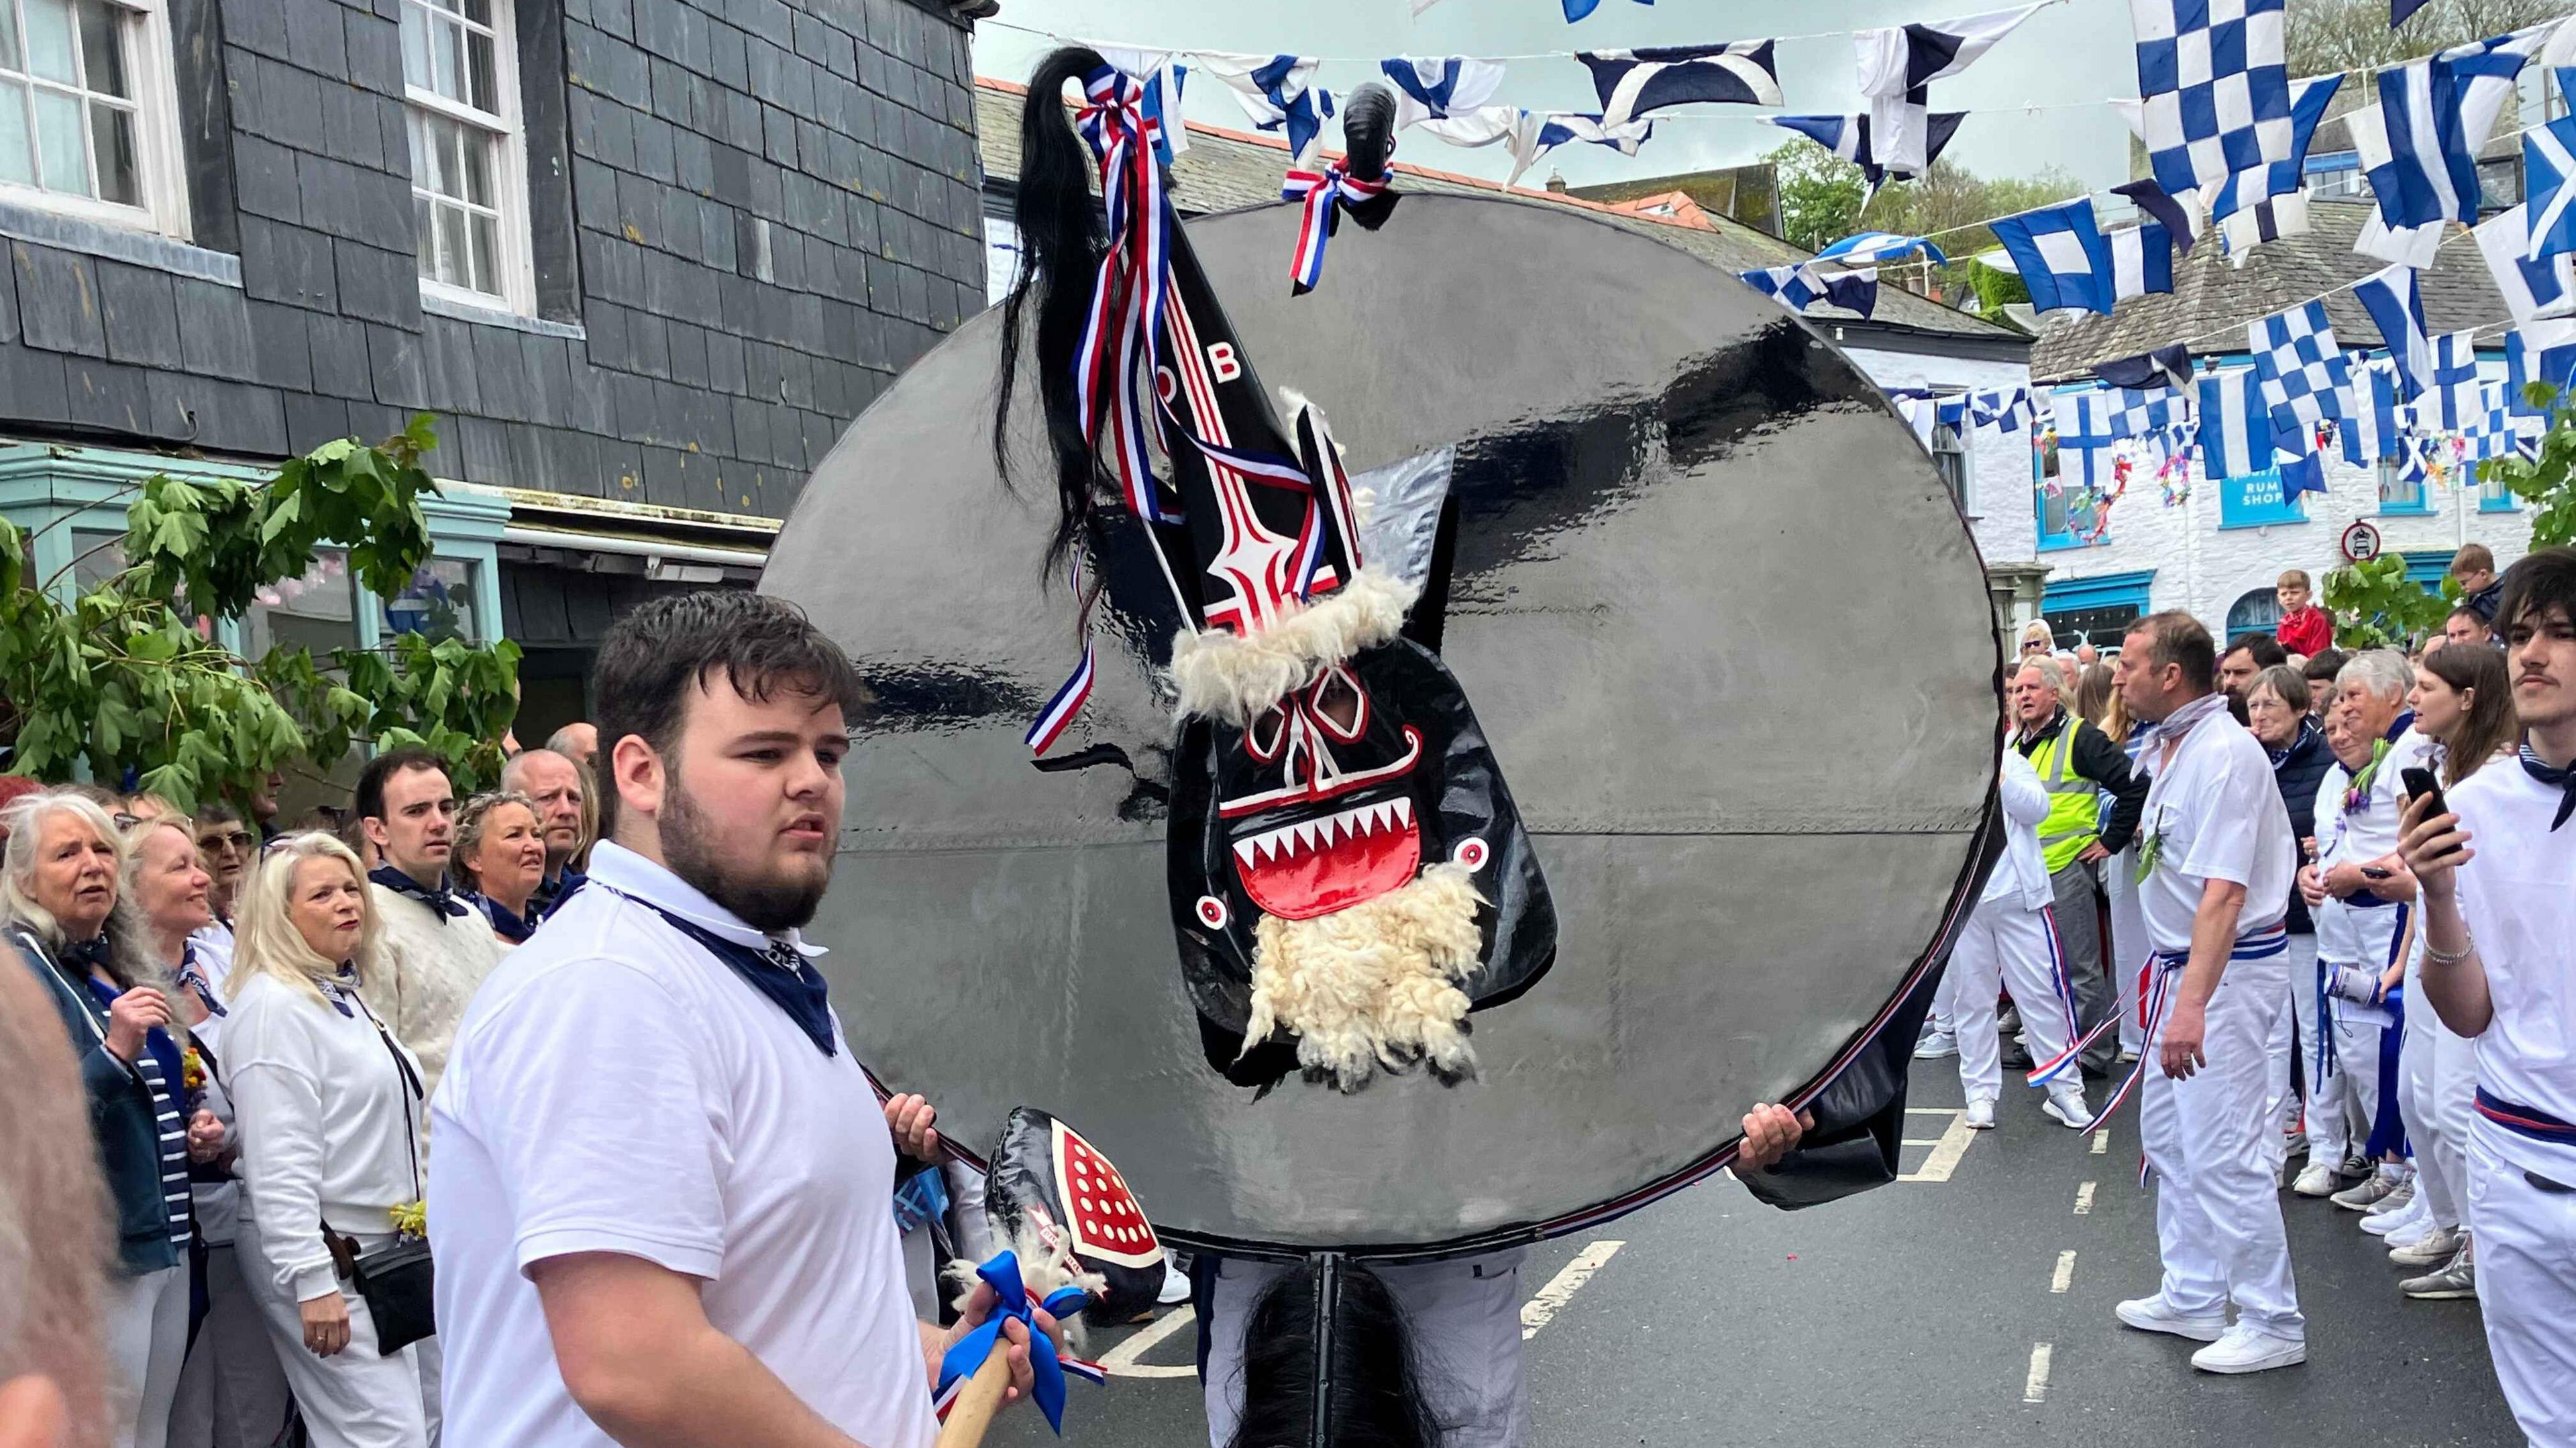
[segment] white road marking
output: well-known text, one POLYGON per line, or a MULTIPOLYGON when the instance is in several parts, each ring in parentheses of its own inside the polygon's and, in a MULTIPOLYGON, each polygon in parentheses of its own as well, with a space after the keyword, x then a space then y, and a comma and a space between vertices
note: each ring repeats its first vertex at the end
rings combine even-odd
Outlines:
POLYGON ((2053 1294, 2064 1294, 2070 1290, 2077 1254, 2075 1250, 2064 1250, 2059 1254, 2053 1274, 2050 1289, 2053 1294))
MULTIPOLYGON (((1945 1108, 1906 1108, 1906 1115, 1920 1115, 1950 1118, 1958 1114, 1955 1109, 1945 1108)), ((1901 1138, 1901 1145, 1931 1147, 1939 1144, 1942 1138, 1919 1138, 1910 1136, 1901 1138)))
POLYGON ((2051 1344, 2043 1342, 2033 1345, 2023 1399, 2024 1403, 2035 1404, 2045 1402, 2053 1348, 2051 1344))
POLYGON ((2088 1215, 2092 1209, 2096 1191, 2096 1182, 2086 1181, 2081 1184, 2076 1195, 2073 1211, 2074 1215, 2088 1215))
POLYGON ((1953 1118, 1918 1171, 1899 1175, 1899 1182, 1942 1183, 1948 1181, 1976 1134, 1966 1125, 1964 1111, 1946 1111, 1938 1113, 1953 1118))
POLYGON ((1601 1240, 1590 1243, 1570 1261, 1521 1308, 1524 1340, 1533 1338, 1570 1300, 1583 1285, 1625 1245, 1622 1240, 1601 1240))
POLYGON ((1168 1366, 1142 1364, 1138 1360, 1145 1352, 1180 1329, 1195 1323, 1194 1308, 1184 1305, 1142 1329, 1111 1349, 1099 1359, 1102 1368, 1112 1376, 1131 1378, 1187 1378, 1196 1376, 1195 1364, 1168 1366))
POLYGON ((2106 1153, 2109 1142, 2110 1133, 2106 1127, 2096 1131, 2090 1150, 2090 1154, 2101 1155, 2106 1153))

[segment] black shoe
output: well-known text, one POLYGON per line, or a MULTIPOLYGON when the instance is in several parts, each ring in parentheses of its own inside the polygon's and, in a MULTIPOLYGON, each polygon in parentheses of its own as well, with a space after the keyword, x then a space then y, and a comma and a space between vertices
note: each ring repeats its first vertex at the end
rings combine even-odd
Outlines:
POLYGON ((2031 1068, 2035 1063, 2028 1051, 2016 1042, 2002 1046, 2000 1053, 2000 1063, 2004 1068, 2025 1071, 2031 1068))

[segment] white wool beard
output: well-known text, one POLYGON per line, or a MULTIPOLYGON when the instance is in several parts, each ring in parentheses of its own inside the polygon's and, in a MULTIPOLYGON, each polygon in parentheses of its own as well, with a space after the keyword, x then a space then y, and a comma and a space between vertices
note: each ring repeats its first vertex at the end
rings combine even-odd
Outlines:
POLYGON ((1327 1074, 1343 1092, 1358 1090, 1380 1066, 1396 1071, 1426 1058, 1445 1076, 1472 1075, 1476 1061, 1463 1024, 1472 1002, 1457 984, 1478 966, 1481 943, 1475 912, 1483 902, 1466 867, 1453 862, 1433 865, 1399 889, 1322 917, 1296 921, 1264 913, 1257 923, 1250 1017, 1242 1046, 1246 1053, 1282 1026, 1297 1034, 1300 1066, 1327 1074))
POLYGON ((1419 589, 1382 572, 1362 568, 1342 589, 1256 633, 1238 634, 1222 629, 1183 631, 1175 641, 1171 674, 1178 693, 1177 712, 1182 717, 1209 717, 1242 728, 1287 694, 1309 684, 1326 668, 1396 636, 1419 589))

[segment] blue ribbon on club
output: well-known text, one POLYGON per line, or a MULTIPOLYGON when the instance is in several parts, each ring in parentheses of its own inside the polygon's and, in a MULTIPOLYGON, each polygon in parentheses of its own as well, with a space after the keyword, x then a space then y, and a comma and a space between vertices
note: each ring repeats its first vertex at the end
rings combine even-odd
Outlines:
MULTIPOLYGON (((1033 1375, 1032 1397, 1060 1437, 1065 1393, 1065 1379, 1052 1338, 1036 1325, 1015 1252, 1004 1250, 977 1267, 977 1276, 994 1290, 999 1301, 983 1323, 944 1353, 936 1397, 944 1397, 954 1382, 972 1377, 990 1356, 1007 1320, 1016 1319, 1028 1327, 1033 1375)), ((1067 1285, 1046 1296, 1042 1305, 1059 1320, 1085 1306, 1088 1295, 1081 1287, 1067 1285)))

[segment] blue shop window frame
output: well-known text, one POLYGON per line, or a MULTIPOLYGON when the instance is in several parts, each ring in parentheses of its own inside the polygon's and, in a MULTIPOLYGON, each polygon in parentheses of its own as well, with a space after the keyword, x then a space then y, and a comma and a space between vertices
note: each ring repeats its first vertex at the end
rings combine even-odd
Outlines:
POLYGON ((2436 512, 2427 480, 2419 479, 2413 482, 2413 499, 2391 499, 2389 494, 2392 487, 2401 488, 2408 486, 2403 479, 2395 459, 2381 459, 2375 467, 2379 493, 2378 516, 2430 516, 2436 512))
POLYGON ((2052 436, 2035 427, 2032 448, 2034 519, 2037 551, 2045 552, 2106 546, 2110 541, 2107 535, 2087 542, 2077 530, 2090 522, 2090 516, 2073 505, 2073 492, 2062 492, 2053 499, 2048 492, 2048 483, 2059 467, 2059 453, 2052 436), (2052 526, 2052 503, 2057 519, 2052 526))
POLYGON ((2447 577, 2450 563, 2454 555, 2451 551, 2411 550, 2401 554, 2406 563, 2406 578, 2431 594, 2439 595, 2443 580, 2447 577))
POLYGON ((2278 469, 2267 470, 2221 480, 2221 530, 2226 530, 2308 522, 2300 497, 2284 497, 2282 477, 2278 469))

